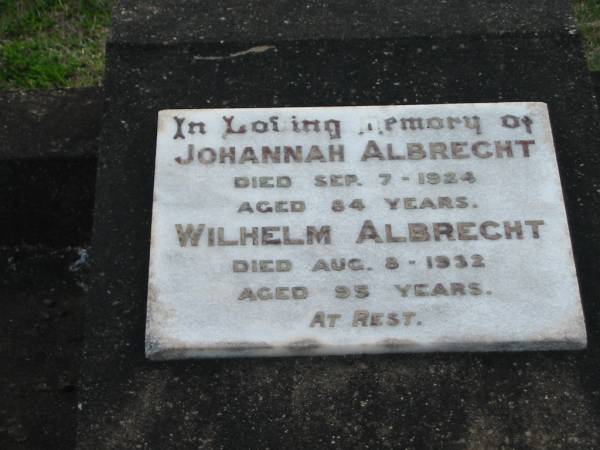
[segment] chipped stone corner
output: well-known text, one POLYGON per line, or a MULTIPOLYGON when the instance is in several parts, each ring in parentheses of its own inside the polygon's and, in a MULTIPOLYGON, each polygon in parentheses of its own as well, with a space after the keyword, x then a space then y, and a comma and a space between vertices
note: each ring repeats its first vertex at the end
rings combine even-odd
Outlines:
POLYGON ((194 349, 187 346, 182 342, 165 335, 158 333, 151 327, 147 327, 145 341, 145 358, 152 361, 159 361, 192 358, 194 354, 194 349))
POLYGON ((150 360, 162 359, 161 356, 164 352, 164 350, 161 345, 159 341, 152 337, 153 336, 146 335, 145 348, 145 357, 150 360))
POLYGON ((145 346, 145 358, 151 361, 160 361, 185 359, 193 357, 194 351, 184 347, 183 345, 163 336, 146 335, 145 346))

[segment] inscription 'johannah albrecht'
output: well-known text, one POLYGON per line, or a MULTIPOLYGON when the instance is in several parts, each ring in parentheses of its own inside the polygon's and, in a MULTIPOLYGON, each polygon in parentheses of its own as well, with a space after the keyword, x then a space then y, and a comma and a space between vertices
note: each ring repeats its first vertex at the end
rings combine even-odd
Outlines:
MULTIPOLYGON (((364 148, 360 161, 377 160, 387 160, 391 161, 402 160, 414 161, 423 160, 458 160, 474 158, 479 159, 526 158, 530 157, 532 148, 535 144, 535 140, 480 140, 472 142, 464 141, 440 142, 410 142, 402 144, 369 140, 364 148)), ((259 148, 254 146, 198 147, 188 143, 186 155, 173 158, 179 165, 188 165, 195 160, 202 165, 221 164, 265 164, 329 162, 345 162, 344 144, 314 145, 280 145, 270 146, 264 145, 259 148)))

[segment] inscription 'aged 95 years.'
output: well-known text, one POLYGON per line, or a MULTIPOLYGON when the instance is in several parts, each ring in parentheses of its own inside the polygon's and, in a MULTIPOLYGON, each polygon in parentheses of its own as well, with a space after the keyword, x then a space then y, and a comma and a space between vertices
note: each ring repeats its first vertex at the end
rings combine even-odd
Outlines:
POLYGON ((445 105, 196 110, 167 110, 159 112, 149 273, 146 354, 151 359, 400 352, 577 349, 586 346, 586 335, 547 107, 543 102, 445 105))

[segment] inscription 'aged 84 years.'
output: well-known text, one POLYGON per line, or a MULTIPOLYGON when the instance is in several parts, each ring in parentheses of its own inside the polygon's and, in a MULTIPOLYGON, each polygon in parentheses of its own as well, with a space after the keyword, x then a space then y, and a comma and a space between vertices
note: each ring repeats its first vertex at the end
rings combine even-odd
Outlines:
POLYGON ((148 292, 146 354, 151 359, 436 351, 469 351, 584 348, 586 336, 548 112, 544 103, 499 103, 443 105, 199 110, 167 110, 159 112, 148 292))

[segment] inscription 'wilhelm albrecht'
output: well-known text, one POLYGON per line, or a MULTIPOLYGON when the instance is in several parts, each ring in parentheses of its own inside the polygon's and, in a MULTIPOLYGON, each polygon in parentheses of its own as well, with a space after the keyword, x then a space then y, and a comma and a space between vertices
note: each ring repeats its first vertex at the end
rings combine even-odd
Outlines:
MULTIPOLYGON (((435 241, 435 242, 460 240, 469 241, 482 239, 494 241, 502 239, 515 239, 520 240, 528 238, 540 239, 540 227, 545 224, 543 220, 505 221, 500 222, 489 220, 482 222, 465 222, 449 223, 445 222, 425 223, 406 223, 405 234, 398 234, 392 224, 384 224, 378 228, 371 220, 365 220, 359 232, 355 243, 360 244, 365 242, 382 243, 395 243, 435 241)), ((293 233, 294 226, 283 226, 241 227, 232 233, 227 233, 225 227, 209 227, 204 224, 176 224, 175 229, 180 247, 199 247, 202 240, 207 247, 219 246, 274 245, 312 245, 317 244, 328 245, 332 244, 332 225, 314 226, 306 226, 305 231, 293 233)))

